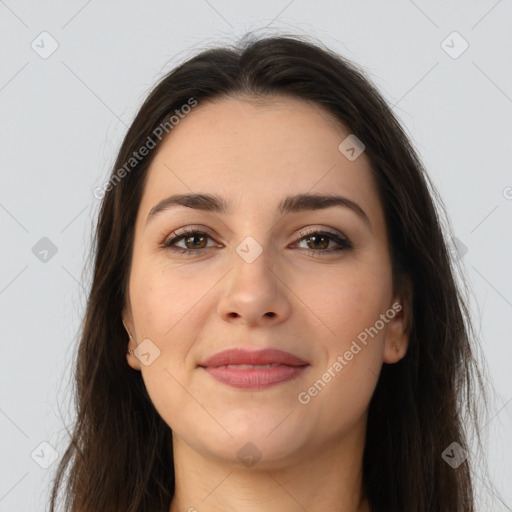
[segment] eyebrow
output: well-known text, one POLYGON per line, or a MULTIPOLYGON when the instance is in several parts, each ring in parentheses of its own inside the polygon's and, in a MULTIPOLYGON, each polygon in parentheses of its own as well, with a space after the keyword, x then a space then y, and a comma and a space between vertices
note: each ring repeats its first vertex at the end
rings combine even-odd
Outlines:
MULTIPOLYGON (((278 210, 281 214, 294 213, 306 211, 325 209, 333 207, 341 207, 348 208, 352 210, 370 226, 370 221, 364 210, 355 202, 347 198, 337 195, 314 194, 305 193, 285 197, 278 205, 278 210)), ((193 193, 189 194, 181 194, 173 195, 163 199, 151 209, 147 217, 146 225, 160 213, 179 206, 222 214, 229 213, 228 205, 222 197, 212 194, 193 193)))

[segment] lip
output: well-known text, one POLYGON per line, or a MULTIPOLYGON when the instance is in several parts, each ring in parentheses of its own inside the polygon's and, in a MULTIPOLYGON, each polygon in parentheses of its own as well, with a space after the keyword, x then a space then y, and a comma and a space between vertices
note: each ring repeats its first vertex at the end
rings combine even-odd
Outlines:
POLYGON ((278 364, 296 367, 308 365, 309 363, 294 355, 280 350, 271 348, 254 351, 238 348, 233 348, 215 354, 204 362, 199 363, 199 366, 208 367, 217 367, 231 364, 234 365, 248 364, 253 365, 278 364))
POLYGON ((242 349, 229 349, 218 353, 198 365, 218 381, 233 387, 244 389, 263 389, 295 379, 308 367, 309 363, 294 355, 277 349, 266 349, 255 351, 250 351, 242 349), (229 365, 272 365, 267 368, 247 368, 247 366, 238 368, 229 365))

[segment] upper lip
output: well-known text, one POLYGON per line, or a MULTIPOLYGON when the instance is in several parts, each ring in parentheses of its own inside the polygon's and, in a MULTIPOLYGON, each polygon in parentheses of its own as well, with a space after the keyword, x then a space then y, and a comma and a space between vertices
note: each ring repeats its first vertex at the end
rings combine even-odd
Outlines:
POLYGON ((204 361, 199 363, 199 366, 208 367, 214 367, 227 365, 246 364, 254 365, 277 364, 281 364, 291 366, 302 366, 310 364, 295 355, 276 349, 270 348, 254 351, 238 348, 223 350, 215 354, 211 357, 204 361))

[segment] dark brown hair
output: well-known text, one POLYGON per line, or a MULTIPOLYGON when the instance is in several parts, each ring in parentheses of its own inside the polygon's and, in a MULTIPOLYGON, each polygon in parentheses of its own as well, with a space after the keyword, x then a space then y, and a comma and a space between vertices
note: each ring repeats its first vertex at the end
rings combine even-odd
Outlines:
POLYGON ((295 35, 243 39, 238 44, 206 49, 179 65, 158 82, 144 102, 123 141, 102 201, 91 253, 94 257, 92 281, 77 354, 75 399, 76 417, 70 443, 60 462, 51 495, 51 512, 55 510, 59 489, 70 464, 66 482, 66 512, 168 512, 174 491, 174 480, 171 429, 156 412, 139 373, 126 362, 127 336, 120 317, 125 304, 134 236, 135 221, 149 165, 157 150, 152 150, 126 170, 126 163, 174 112, 193 99, 200 103, 240 95, 256 99, 279 94, 317 103, 362 141, 378 186, 389 234, 389 244, 396 287, 408 276, 412 285, 410 339, 407 355, 396 364, 384 364, 369 409, 363 465, 363 489, 374 512, 475 512, 472 456, 454 470, 441 455, 454 441, 469 452, 470 448, 466 425, 473 425, 479 442, 479 410, 474 387, 476 383, 485 394, 481 370, 471 345, 474 339, 466 299, 459 285, 438 211, 433 200, 437 195, 396 116, 360 68, 320 44, 295 35), (112 180, 124 168, 123 179, 112 180))

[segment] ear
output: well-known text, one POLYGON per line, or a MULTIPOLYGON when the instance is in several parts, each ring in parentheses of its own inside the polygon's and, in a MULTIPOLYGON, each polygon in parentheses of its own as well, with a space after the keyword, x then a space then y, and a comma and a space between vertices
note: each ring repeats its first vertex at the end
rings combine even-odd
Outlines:
POLYGON ((136 370, 141 370, 141 366, 140 361, 134 354, 135 349, 137 348, 137 344, 135 340, 135 332, 133 324, 133 316, 131 310, 128 306, 125 306, 122 313, 122 319, 124 326, 126 330, 126 335, 128 338, 126 358, 128 363, 130 367, 136 370))
POLYGON ((405 277, 400 293, 395 296, 389 310, 389 317, 393 316, 390 320, 386 331, 384 352, 383 359, 384 362, 390 364, 396 363, 404 357, 408 349, 410 329, 412 324, 412 284, 410 278, 405 277))

